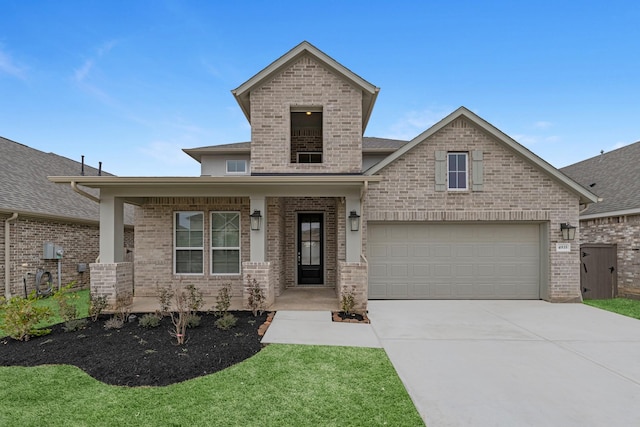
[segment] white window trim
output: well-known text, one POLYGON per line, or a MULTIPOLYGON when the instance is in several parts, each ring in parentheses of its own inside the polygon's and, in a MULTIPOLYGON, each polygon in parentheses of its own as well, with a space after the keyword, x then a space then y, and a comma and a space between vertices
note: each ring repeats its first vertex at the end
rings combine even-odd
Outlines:
POLYGON ((173 220, 173 274, 181 276, 204 276, 204 266, 205 234, 205 221, 204 211, 174 211, 173 220), (202 214, 203 218, 203 241, 201 247, 177 247, 176 228, 176 216, 181 213, 198 213, 202 214), (198 250, 202 251, 202 273, 177 273, 177 250, 198 250))
POLYGON ((447 170, 446 168, 447 189, 448 191, 457 192, 462 192, 469 191, 469 154, 466 152, 457 152, 451 151, 453 152, 447 152, 447 170), (449 175, 451 171, 449 163, 450 155, 465 155, 465 188, 451 188, 449 181, 449 175))
POLYGON ((248 174, 248 164, 247 160, 243 159, 229 159, 225 161, 225 173, 228 175, 244 175, 248 174), (244 162, 245 166, 245 170, 242 172, 237 172, 229 171, 229 162, 244 162))
MULTIPOLYGON (((210 221, 209 232, 210 237, 212 232, 213 216, 214 213, 233 213, 238 214, 239 218, 238 230, 239 236, 239 247, 216 247, 210 246, 210 276, 222 277, 223 276, 242 276, 242 248, 241 250, 242 242, 242 216, 240 211, 210 211, 209 214, 210 221), (238 254, 239 264, 238 273, 213 273, 213 254, 214 250, 230 250, 238 250, 238 254)), ((210 238, 212 244, 213 239, 210 238)))

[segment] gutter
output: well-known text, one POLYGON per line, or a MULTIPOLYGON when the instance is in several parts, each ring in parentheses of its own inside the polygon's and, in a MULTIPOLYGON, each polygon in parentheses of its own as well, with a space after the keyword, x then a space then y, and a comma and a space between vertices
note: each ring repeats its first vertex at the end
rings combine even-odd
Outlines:
POLYGON ((71 181, 70 184, 72 189, 77 193, 97 203, 100 203, 100 199, 82 190, 81 190, 77 187, 77 183, 75 181, 71 181))
POLYGON ((10 222, 15 221, 18 217, 18 213, 14 212, 11 217, 7 218, 5 221, 5 284, 5 297, 7 300, 11 298, 10 281, 11 278, 10 275, 10 222))

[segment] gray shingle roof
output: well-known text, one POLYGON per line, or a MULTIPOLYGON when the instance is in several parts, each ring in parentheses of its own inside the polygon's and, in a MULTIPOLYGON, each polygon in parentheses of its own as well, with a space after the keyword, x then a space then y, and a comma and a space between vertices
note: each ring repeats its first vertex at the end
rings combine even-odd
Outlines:
MULTIPOLYGON (((48 176, 80 176, 81 170, 81 163, 52 153, 46 153, 2 137, 0 137, 0 211, 68 218, 72 220, 89 221, 99 221, 99 207, 97 203, 86 198, 75 192, 67 185, 54 184, 47 179, 48 176)), ((133 211, 130 207, 125 210, 125 224, 133 224, 133 211)), ((85 176, 98 176, 98 170, 85 164, 85 176)), ((87 188, 81 189, 98 197, 99 191, 87 188)), ((102 171, 103 175, 112 175, 102 171)))
POLYGON ((602 214, 633 209, 640 209, 640 141, 621 148, 605 153, 560 169, 564 173, 603 199, 602 202, 591 204, 581 215, 587 215, 602 214))

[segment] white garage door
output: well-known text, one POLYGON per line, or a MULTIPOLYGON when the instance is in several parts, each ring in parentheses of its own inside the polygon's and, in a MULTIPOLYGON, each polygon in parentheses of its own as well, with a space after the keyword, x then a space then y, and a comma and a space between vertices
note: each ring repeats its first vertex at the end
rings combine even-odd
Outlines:
POLYGON ((369 299, 540 299, 540 245, 539 224, 458 224, 390 223, 368 223, 367 257, 369 262, 369 299))

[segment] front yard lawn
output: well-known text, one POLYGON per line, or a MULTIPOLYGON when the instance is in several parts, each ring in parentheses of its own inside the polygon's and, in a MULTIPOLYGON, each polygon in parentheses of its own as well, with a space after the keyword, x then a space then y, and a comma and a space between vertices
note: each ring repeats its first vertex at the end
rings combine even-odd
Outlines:
POLYGON ((625 298, 614 298, 616 299, 593 300, 584 300, 584 303, 589 305, 595 307, 613 312, 638 319, 640 319, 640 300, 637 300, 625 298))
POLYGON ((271 344, 252 358, 217 373, 165 387, 143 387, 131 388, 106 385, 90 377, 76 367, 65 365, 42 366, 33 368, 15 367, 0 367, 0 425, 5 426, 152 426, 164 425, 191 426, 223 425, 228 426, 373 426, 378 425, 401 426, 420 426, 424 424, 383 349, 319 346, 282 345, 271 344))

